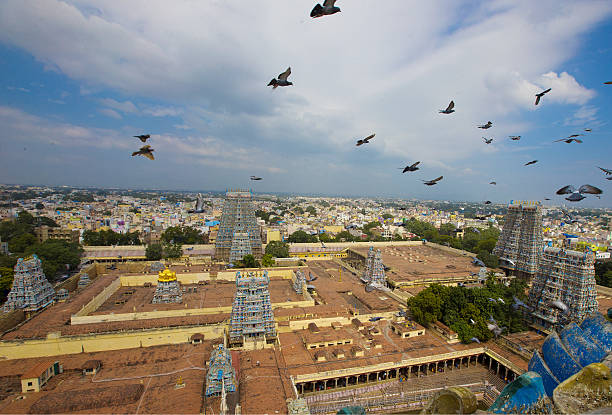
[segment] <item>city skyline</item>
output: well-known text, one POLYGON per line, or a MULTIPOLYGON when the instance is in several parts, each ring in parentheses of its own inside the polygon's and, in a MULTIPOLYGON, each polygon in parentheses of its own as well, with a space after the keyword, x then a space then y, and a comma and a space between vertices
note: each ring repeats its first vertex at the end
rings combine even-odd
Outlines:
POLYGON ((1 50, 0 117, 5 128, 0 133, 1 173, 6 183, 135 188, 153 187, 180 190, 250 188, 259 193, 271 192, 411 199, 507 202, 512 199, 537 200, 552 198, 551 204, 575 207, 610 207, 609 183, 595 166, 604 167, 612 148, 607 134, 611 87, 602 84, 612 76, 605 72, 611 51, 605 43, 612 31, 610 2, 469 2, 410 5, 396 1, 376 10, 363 4, 345 4, 333 19, 308 19, 311 2, 299 1, 292 8, 278 9, 271 1, 255 5, 214 2, 149 3, 145 9, 113 3, 59 1, 35 2, 31 8, 13 0, 0 4, 1 50), (604 191, 600 200, 591 195, 580 203, 571 203, 553 193, 564 185, 594 184, 604 191), (130 156, 140 145, 137 134, 151 134, 150 144, 155 148, 155 161, 130 156), (291 65, 293 86, 272 91, 265 83, 291 65), (585 134, 582 144, 552 143, 571 134, 585 134), (420 171, 402 174, 397 168, 421 160, 420 171), (453 98, 457 112, 448 115, 437 113, 453 98), (549 87, 553 89, 534 107, 534 94, 549 87), (355 140, 377 133, 368 145, 355 148, 355 140), (420 182, 442 175, 444 179, 430 189, 420 182), (490 119, 494 126, 489 130, 476 129, 490 119), (253 174, 264 178, 260 183, 248 181, 253 174), (495 138, 490 146, 483 143, 482 136, 495 138), (508 138, 511 134, 523 136, 517 143, 508 138), (532 159, 540 159, 534 166, 522 166, 532 159))

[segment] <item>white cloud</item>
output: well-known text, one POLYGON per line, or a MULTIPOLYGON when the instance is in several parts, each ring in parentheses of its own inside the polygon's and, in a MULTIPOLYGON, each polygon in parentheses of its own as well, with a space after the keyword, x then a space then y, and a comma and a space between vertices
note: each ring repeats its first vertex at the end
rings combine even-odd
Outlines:
POLYGON ((122 119, 123 118, 117 111, 107 108, 102 108, 97 111, 103 114, 112 118, 118 119, 122 119))
MULTIPOLYGON (((454 168, 459 171, 482 155, 501 158, 516 149, 505 142, 508 135, 523 134, 521 145, 538 148, 535 136, 546 132, 535 118, 552 106, 570 112, 566 105, 590 106, 595 93, 582 85, 585 81, 562 66, 580 50, 584 36, 612 14, 612 2, 593 0, 499 0, 476 2, 470 0, 414 2, 387 0, 384 7, 374 7, 368 2, 346 2, 339 14, 321 19, 308 18, 312 1, 296 0, 292 7, 278 7, 276 0, 251 2, 201 1, 132 0, 129 4, 122 1, 72 0, 5 0, 0 3, 0 41, 25 49, 46 65, 80 82, 81 94, 118 93, 127 102, 105 98, 102 105, 118 114, 145 114, 158 117, 182 117, 182 124, 169 120, 178 130, 187 125, 192 137, 216 137, 218 141, 197 143, 226 151, 241 161, 239 153, 232 153, 232 147, 247 149, 262 160, 288 160, 302 168, 289 169, 289 181, 310 184, 327 163, 345 167, 347 176, 355 177, 366 162, 386 165, 399 159, 420 160, 432 170, 419 172, 428 175, 435 169, 454 168), (271 91, 265 84, 290 64, 294 86, 271 91), (494 144, 486 147, 475 125, 492 119, 494 144), (371 147, 355 150, 353 140, 374 131, 377 135, 371 147), (457 112, 448 116, 436 112, 454 98, 457 112), (538 107, 533 106, 535 93, 552 86, 538 107)), ((365 178, 360 186, 375 186, 375 182, 365 178)), ((209 159, 219 156, 202 154, 209 159)))
POLYGON ((138 113, 138 108, 130 101, 126 101, 122 102, 109 98, 98 99, 99 103, 109 108, 125 113, 138 113))

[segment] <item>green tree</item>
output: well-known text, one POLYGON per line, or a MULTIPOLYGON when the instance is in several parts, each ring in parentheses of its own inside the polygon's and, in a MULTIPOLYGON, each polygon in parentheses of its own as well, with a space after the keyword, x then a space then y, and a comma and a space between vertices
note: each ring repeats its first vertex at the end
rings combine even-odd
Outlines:
POLYGON ((304 210, 300 207, 298 206, 294 208, 293 207, 293 212, 296 214, 300 215, 304 214, 304 210))
POLYGON ((38 216, 40 217, 36 217, 36 220, 37 226, 45 225, 51 227, 59 227, 59 226, 53 219, 46 217, 42 216, 38 216))
POLYGON ((35 236, 29 233, 23 233, 11 239, 8 244, 10 252, 15 253, 23 253, 29 247, 36 244, 37 240, 35 236))
POLYGON ((347 242, 354 241, 356 238, 351 235, 351 233, 347 231, 342 231, 335 236, 335 241, 338 242, 347 242))
POLYGON ((4 302, 11 288, 13 280, 14 275, 14 271, 12 268, 4 267, 0 267, 0 303, 4 302))
POLYGON ((449 223, 445 223, 447 224, 442 224, 439 229, 439 234, 442 235, 452 235, 452 233, 455 229, 456 228, 453 224, 449 223))
POLYGON ((319 241, 324 242, 329 242, 333 240, 329 235, 330 234, 324 233, 320 233, 319 236, 319 241))
POLYGON ((180 258, 182 255, 182 245, 178 243, 164 243, 163 246, 163 256, 165 259, 172 258, 180 258))
POLYGON ((270 254, 267 254, 263 255, 261 263, 263 267, 270 267, 274 265, 275 263, 275 261, 272 255, 270 254))
POLYGON ((202 233, 196 229, 186 226, 176 226, 167 228, 161 235, 161 239, 166 242, 170 242, 172 241, 177 244, 200 244, 204 243, 204 237, 202 233))
POLYGON ((316 216, 317 213, 315 208, 313 206, 309 206, 304 210, 307 212, 312 216, 316 216))
POLYGON ((388 213, 384 213, 382 216, 382 218, 386 220, 387 219, 393 219, 393 215, 392 215, 388 213))
POLYGON ((254 268, 259 267, 259 264, 253 255, 250 254, 243 256, 242 263, 245 268, 254 268))
POLYGON ((291 243, 300 243, 317 242, 317 237, 313 235, 310 235, 304 231, 300 230, 298 230, 290 235, 287 240, 291 243))
POLYGON ((289 258, 289 244, 285 242, 277 241, 270 241, 266 246, 265 253, 270 255, 276 258, 289 258))
POLYGON ((36 203, 35 207, 37 210, 41 210, 45 208, 44 204, 39 202, 37 203, 36 203))
POLYGON ((57 279, 59 275, 77 268, 80 263, 81 257, 83 250, 79 244, 60 240, 52 240, 50 239, 40 244, 36 244, 29 247, 24 251, 24 256, 35 254, 41 259, 44 273, 49 280, 53 280, 57 279))
POLYGON ((145 252, 145 256, 147 260, 152 261, 157 261, 161 259, 162 259, 163 253, 163 248, 161 244, 159 243, 155 243, 153 244, 147 245, 145 252))

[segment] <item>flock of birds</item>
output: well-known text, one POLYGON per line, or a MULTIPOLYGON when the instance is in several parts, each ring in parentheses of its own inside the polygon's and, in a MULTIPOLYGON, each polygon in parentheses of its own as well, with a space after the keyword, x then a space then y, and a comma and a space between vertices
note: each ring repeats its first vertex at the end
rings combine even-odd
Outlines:
MULTIPOLYGON (((598 196, 602 193, 602 190, 589 184, 581 185, 577 190, 571 185, 565 186, 556 192, 559 195, 569 194, 566 200, 576 202, 585 198, 584 194, 594 194, 598 196)), ((337 0, 325 0, 322 5, 316 4, 309 15, 313 18, 318 18, 335 14, 341 11, 335 4, 337 0)), ((288 79, 291 74, 291 66, 270 81, 267 86, 271 86, 273 89, 294 85, 288 79)), ((139 150, 132 153, 132 156, 142 155, 154 161, 153 148, 149 145, 144 145, 139 150)), ((584 134, 573 134, 565 138, 554 140, 554 142, 577 143, 584 142, 578 138, 584 134)), ((418 171, 421 160, 413 163, 401 168, 402 173, 418 171)), ((446 108, 438 111, 441 114, 449 115, 455 112, 455 103, 452 99, 446 108)), ((357 140, 356 145, 358 147, 369 143, 375 137, 375 133, 363 138, 357 140)), ((550 92, 552 87, 535 94, 535 105, 538 105, 544 96, 550 92)), ((423 184, 427 186, 431 186, 435 185, 445 177, 440 176, 430 180, 422 180, 423 184)), ((492 121, 488 121, 483 124, 476 127, 485 131, 494 126, 492 121)), ((144 144, 151 135, 148 134, 133 136, 139 138, 144 144)), ((493 142, 493 138, 482 137, 485 144, 489 145, 493 142)), ((522 137, 519 135, 508 136, 513 141, 519 141, 522 137)), ((528 166, 536 164, 538 159, 526 162, 523 166, 528 166)), ((612 170, 600 168, 607 175, 612 175, 612 170)), ((257 181, 262 180, 262 177, 251 176, 250 180, 257 181)), ((585 128, 583 132, 591 132, 591 128, 585 128)), ((607 85, 612 85, 612 81, 603 83, 607 85)), ((496 181, 492 181, 488 184, 496 185, 496 181)), ((612 177, 605 177, 612 181, 612 177)), ((485 204, 490 204, 490 201, 486 201, 485 204)))

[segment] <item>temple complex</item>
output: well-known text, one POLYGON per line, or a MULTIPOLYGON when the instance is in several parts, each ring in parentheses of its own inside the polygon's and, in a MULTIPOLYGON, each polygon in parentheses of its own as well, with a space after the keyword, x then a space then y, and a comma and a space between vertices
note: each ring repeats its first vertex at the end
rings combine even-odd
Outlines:
POLYGON ((39 310, 51 304, 55 298, 55 291, 44 275, 40 259, 35 254, 24 259, 19 258, 14 268, 14 277, 12 287, 3 308, 4 313, 17 309, 23 309, 30 312, 39 310))
POLYGON ((158 273, 158 281, 152 302, 153 303, 182 303, 182 293, 181 288, 176 276, 176 273, 167 268, 158 273))
POLYGON ((384 265, 382 261, 381 251, 379 248, 375 253, 373 247, 370 247, 366 261, 366 267, 364 275, 364 280, 367 281, 367 284, 378 287, 386 285, 384 265))

